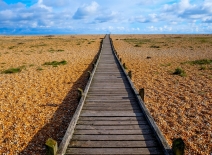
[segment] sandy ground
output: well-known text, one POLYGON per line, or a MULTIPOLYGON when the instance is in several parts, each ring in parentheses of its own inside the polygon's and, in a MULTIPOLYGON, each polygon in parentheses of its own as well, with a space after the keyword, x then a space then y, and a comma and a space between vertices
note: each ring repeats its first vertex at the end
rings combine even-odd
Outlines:
POLYGON ((30 155, 40 155, 45 154, 45 141, 51 137, 60 143, 78 103, 77 88, 84 88, 86 83, 88 74, 87 71, 92 69, 92 62, 99 49, 100 42, 103 35, 93 35, 85 36, 77 35, 75 36, 0 36, 0 92, 0 154, 9 155, 23 154, 30 155), (66 60, 68 64, 55 66, 56 67, 42 65, 46 62, 58 61, 58 62, 66 60), (19 68, 23 69, 19 73, 7 74, 1 73, 10 68, 19 68))
POLYGON ((212 35, 111 35, 116 49, 128 69, 132 71, 132 79, 137 89, 144 88, 145 90, 145 103, 151 114, 171 147, 171 145, 174 138, 182 137, 186 145, 186 154, 191 155, 209 155, 212 151, 212 81, 212 64, 204 65, 192 65, 187 62, 202 59, 212 59, 212 35), (178 75, 173 75, 173 73, 178 66, 186 72, 186 76, 182 77, 178 75))

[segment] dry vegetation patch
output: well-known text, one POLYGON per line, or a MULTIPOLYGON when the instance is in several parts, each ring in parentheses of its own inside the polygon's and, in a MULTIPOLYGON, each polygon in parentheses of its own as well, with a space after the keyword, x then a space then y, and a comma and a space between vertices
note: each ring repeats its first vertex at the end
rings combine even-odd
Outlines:
POLYGON ((77 36, 0 36, 0 43, 0 113, 0 154, 10 155, 23 154, 29 155, 30 154, 45 154, 45 140, 50 137, 54 138, 59 144, 64 134, 78 103, 77 88, 84 88, 87 78, 87 70, 91 70, 92 66, 91 64, 99 49, 100 42, 103 35, 96 35, 82 36, 77 36))
POLYGON ((145 104, 149 110, 171 146, 172 140, 175 138, 182 137, 186 144, 186 154, 192 155, 199 154, 209 155, 212 151, 212 120, 212 72, 212 35, 111 35, 116 49, 121 58, 123 63, 125 63, 127 68, 132 71, 132 79, 137 89, 145 88, 145 104))

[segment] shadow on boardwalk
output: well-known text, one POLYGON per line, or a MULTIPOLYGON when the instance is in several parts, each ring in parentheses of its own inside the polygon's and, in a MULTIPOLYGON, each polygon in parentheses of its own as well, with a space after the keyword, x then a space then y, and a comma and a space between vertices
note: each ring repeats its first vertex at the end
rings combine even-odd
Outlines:
MULTIPOLYGON (((25 149, 21 152, 20 151, 20 155, 45 155, 46 151, 45 145, 45 141, 49 138, 53 138, 54 139, 58 142, 58 147, 63 137, 73 116, 78 104, 77 90, 78 88, 82 88, 84 89, 88 80, 88 71, 92 71, 92 64, 94 61, 96 57, 95 57, 92 62, 79 78, 73 85, 71 89, 66 96, 63 101, 59 106, 53 116, 45 126, 36 133, 32 139, 28 144, 25 149)), ((48 106, 56 106, 54 105, 45 105, 48 106)))

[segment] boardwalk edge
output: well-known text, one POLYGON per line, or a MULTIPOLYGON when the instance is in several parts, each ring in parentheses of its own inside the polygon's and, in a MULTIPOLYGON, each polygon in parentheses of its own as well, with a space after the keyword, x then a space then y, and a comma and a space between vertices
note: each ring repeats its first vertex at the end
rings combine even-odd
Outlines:
POLYGON ((130 85, 131 85, 132 89, 136 95, 136 97, 139 103, 139 105, 141 108, 141 109, 144 113, 144 114, 151 126, 151 127, 155 133, 156 137, 160 143, 163 148, 164 154, 167 155, 171 155, 173 154, 170 147, 167 142, 161 131, 156 124, 149 111, 146 107, 144 103, 131 80, 131 79, 127 73, 119 60, 117 53, 115 52, 115 48, 114 48, 112 39, 110 37, 110 40, 112 48, 113 53, 115 56, 119 64, 127 78, 130 85))
POLYGON ((81 98, 78 105, 76 110, 69 125, 63 138, 62 142, 61 142, 57 152, 57 155, 64 155, 69 144, 71 138, 72 138, 74 131, 76 125, 80 114, 86 98, 88 91, 92 81, 97 67, 99 62, 99 60, 101 56, 103 44, 103 39, 101 43, 101 48, 98 54, 97 53, 97 58, 98 58, 96 62, 96 65, 95 65, 90 77, 88 81, 84 91, 84 95, 81 98))

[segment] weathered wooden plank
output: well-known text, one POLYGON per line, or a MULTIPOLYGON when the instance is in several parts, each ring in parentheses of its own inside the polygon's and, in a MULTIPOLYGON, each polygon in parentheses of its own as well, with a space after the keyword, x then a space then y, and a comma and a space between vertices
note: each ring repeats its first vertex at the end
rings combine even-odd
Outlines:
POLYGON ((90 121, 94 120, 99 121, 106 121, 104 120, 109 121, 114 121, 112 120, 118 121, 116 120, 123 121, 134 121, 145 120, 145 118, 143 117, 80 117, 79 120, 82 121, 90 121))
POLYGON ((135 113, 127 111, 119 111, 121 112, 114 111, 116 112, 112 111, 105 111, 107 112, 103 111, 84 111, 84 109, 81 113, 81 116, 143 116, 143 113, 139 112, 141 113, 135 113))
POLYGON ((126 87, 125 83, 126 84, 124 81, 119 81, 111 80, 110 82, 104 81, 95 81, 95 79, 92 85, 92 87, 95 86, 99 86, 99 87, 103 86, 107 86, 120 87, 125 86, 126 87))
POLYGON ((96 155, 101 154, 113 154, 120 155, 118 154, 123 154, 127 155, 125 154, 132 155, 132 154, 147 155, 149 154, 154 155, 152 154, 158 155, 162 154, 162 151, 160 149, 156 148, 152 147, 154 148, 91 148, 93 149, 87 148, 68 148, 66 153, 67 155, 72 154, 98 154, 96 155))
POLYGON ((109 98, 106 97, 108 96, 103 96, 100 98, 96 98, 88 97, 86 98, 88 102, 89 101, 105 101, 114 102, 114 101, 122 103, 122 101, 126 100, 127 101, 137 101, 135 98, 131 97, 124 97, 126 96, 118 97, 112 97, 112 96, 109 98))
POLYGON ((137 104, 133 102, 131 104, 130 102, 120 103, 116 102, 112 103, 109 103, 105 102, 107 103, 101 102, 85 102, 87 103, 83 106, 88 107, 98 107, 96 106, 107 107, 107 106, 114 107, 120 106, 123 107, 136 107, 140 108, 137 104))
POLYGON ((125 108, 136 108, 134 109, 138 108, 137 109, 141 108, 139 107, 135 104, 130 104, 126 105, 128 104, 116 103, 107 103, 103 104, 99 103, 87 103, 87 105, 83 108, 91 108, 95 107, 96 108, 101 107, 105 108, 103 107, 108 108, 115 108, 120 107, 124 109, 125 108))
POLYGON ((100 92, 91 92, 87 95, 92 96, 117 96, 115 95, 119 96, 117 95, 123 96, 134 97, 135 95, 133 93, 123 90, 119 92, 111 90, 112 91, 99 90, 95 90, 100 92))
POLYGON ((141 148, 150 147, 154 147, 158 146, 158 143, 154 141, 71 141, 71 144, 70 142, 69 147, 73 147, 75 148, 79 147, 86 148, 141 148))
MULTIPOLYGON (((121 111, 128 112, 139 113, 140 111, 140 109, 134 109, 136 110, 132 109, 117 109, 119 108, 109 109, 104 108, 100 109, 92 109, 92 111, 100 112, 104 111, 104 112, 108 111, 119 112, 123 112, 121 111)), ((85 111, 90 111, 90 109, 85 109, 87 108, 83 109, 85 111)))
POLYGON ((100 141, 105 140, 115 140, 126 141, 133 140, 131 141, 135 140, 133 141, 140 140, 156 140, 154 136, 152 135, 115 135, 117 136, 111 135, 73 135, 72 141, 73 140, 102 140, 100 141))
POLYGON ((108 107, 106 106, 114 107, 121 106, 126 107, 130 107, 130 106, 134 107, 138 107, 138 105, 133 102, 132 103, 128 102, 120 103, 122 102, 116 102, 112 103, 101 101, 103 102, 97 102, 93 101, 95 102, 88 102, 87 101, 86 106, 90 107, 88 106, 97 106, 108 107))
POLYGON ((147 123, 147 125, 129 125, 131 126, 127 125, 120 125, 116 126, 118 125, 115 125, 111 126, 113 125, 108 126, 104 125, 106 126, 101 126, 85 125, 78 125, 74 128, 77 129, 86 129, 93 130, 91 129, 96 130, 105 130, 109 129, 120 130, 124 130, 139 129, 150 129, 150 127, 147 123))
POLYGON ((107 106, 109 107, 105 106, 91 106, 89 107, 87 106, 82 108, 85 110, 95 110, 93 111, 98 110, 102 110, 106 111, 107 109, 107 111, 120 110, 120 111, 124 110, 128 111, 129 110, 134 110, 141 111, 140 107, 133 107, 131 106, 125 107, 120 106, 112 107, 107 106))
POLYGON ((114 136, 119 135, 143 135, 152 134, 152 131, 150 130, 75 130, 74 134, 77 135, 116 135, 114 136))
MULTIPOLYGON (((110 87, 104 88, 104 89, 100 87, 90 87, 89 91, 90 90, 89 92, 94 92, 99 90, 103 91, 101 90, 108 91, 112 91, 116 90, 116 92, 118 88, 114 88, 116 89, 110 87)), ((122 91, 130 91, 131 93, 131 89, 129 86, 128 88, 126 87, 122 89, 119 89, 120 93, 122 91)))
MULTIPOLYGON (((109 108, 109 112, 110 111, 117 112, 122 112, 120 111, 129 112, 139 113, 140 112, 140 108, 139 110, 125 109, 114 109, 110 110, 109 108)), ((108 111, 107 109, 93 109, 92 111, 100 112, 104 111, 104 112, 108 111)), ((89 111, 90 110, 84 109, 85 110, 89 111)))
POLYGON ((113 99, 114 98, 129 99, 134 99, 134 95, 124 94, 125 95, 119 94, 120 95, 112 94, 104 94, 106 95, 102 94, 98 95, 99 94, 93 95, 89 94, 91 95, 87 95, 87 98, 93 98, 91 97, 96 98, 108 98, 106 99, 111 98, 113 99))
POLYGON ((89 100, 91 101, 87 100, 86 99, 86 104, 90 104, 88 105, 93 104, 101 104, 106 106, 107 104, 108 106, 111 105, 117 106, 117 104, 121 106, 124 105, 122 106, 127 105, 125 106, 130 105, 134 105, 139 106, 136 104, 136 100, 132 101, 134 100, 128 101, 130 100, 122 100, 121 102, 116 100, 89 100))
POLYGON ((120 80, 120 78, 116 78, 118 77, 114 78, 102 78, 94 79, 95 83, 102 83, 102 82, 110 84, 108 83, 116 83, 114 82, 121 84, 125 83, 126 82, 128 81, 126 80, 122 80, 124 79, 120 80))
POLYGON ((145 120, 142 120, 138 121, 78 121, 77 124, 78 124, 87 125, 85 124, 92 125, 134 125, 147 124, 146 120, 144 121, 145 120))
POLYGON ((128 107, 105 107, 97 106, 95 107, 86 107, 82 108, 85 110, 100 111, 127 111, 140 112, 141 111, 140 108, 134 107, 136 108, 128 107))

